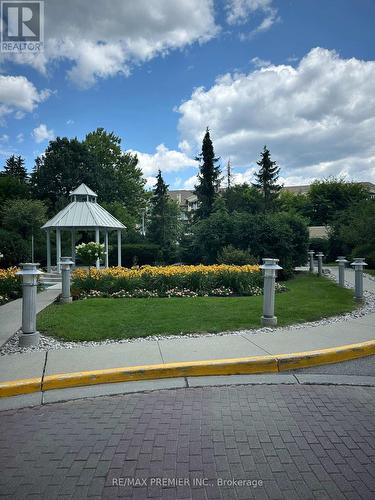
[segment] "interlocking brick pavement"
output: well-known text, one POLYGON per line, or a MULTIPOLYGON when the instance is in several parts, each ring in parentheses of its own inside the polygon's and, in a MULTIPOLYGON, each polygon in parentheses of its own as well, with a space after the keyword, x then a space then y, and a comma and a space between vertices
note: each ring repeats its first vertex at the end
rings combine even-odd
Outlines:
POLYGON ((191 388, 82 400, 0 413, 0 496, 11 499, 34 498, 110 499, 114 498, 197 499, 332 499, 375 499, 375 388, 331 386, 274 385, 191 388), (238 484, 241 481, 254 481, 253 486, 238 484), (234 478, 237 484, 223 483, 234 478))

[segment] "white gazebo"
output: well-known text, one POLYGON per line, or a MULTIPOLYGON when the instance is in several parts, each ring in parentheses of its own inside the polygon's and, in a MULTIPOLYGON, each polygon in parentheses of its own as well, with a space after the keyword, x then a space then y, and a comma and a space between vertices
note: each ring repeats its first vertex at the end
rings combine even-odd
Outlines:
MULTIPOLYGON (((75 262, 76 231, 91 231, 95 230, 95 242, 100 243, 100 231, 104 231, 105 257, 105 267, 109 266, 108 253, 108 241, 109 231, 113 230, 117 230, 118 256, 118 266, 121 266, 121 231, 127 228, 123 224, 97 203, 97 194, 88 187, 83 182, 80 186, 70 193, 71 202, 63 209, 45 224, 41 228, 46 230, 47 240, 47 271, 51 272, 51 231, 56 229, 56 261, 57 271, 60 272, 61 249, 61 231, 69 231, 71 234, 71 246, 72 260, 75 262)), ((99 267, 100 264, 98 260, 95 266, 99 267)))

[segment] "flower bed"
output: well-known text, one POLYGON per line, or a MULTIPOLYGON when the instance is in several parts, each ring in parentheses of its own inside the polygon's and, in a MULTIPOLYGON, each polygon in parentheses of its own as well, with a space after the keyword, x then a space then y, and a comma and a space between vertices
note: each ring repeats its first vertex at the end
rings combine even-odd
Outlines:
POLYGON ((18 298, 22 296, 22 287, 20 278, 15 274, 19 269, 15 267, 11 267, 7 269, 0 269, 0 305, 5 303, 11 300, 18 298))
POLYGON ((158 267, 146 266, 136 269, 130 269, 118 267, 100 270, 94 269, 90 271, 81 269, 74 271, 73 278, 72 293, 76 298, 103 297, 125 298, 134 297, 184 297, 207 296, 258 295, 262 293, 263 282, 259 266, 248 265, 244 266, 221 265, 199 266, 174 266, 158 267))

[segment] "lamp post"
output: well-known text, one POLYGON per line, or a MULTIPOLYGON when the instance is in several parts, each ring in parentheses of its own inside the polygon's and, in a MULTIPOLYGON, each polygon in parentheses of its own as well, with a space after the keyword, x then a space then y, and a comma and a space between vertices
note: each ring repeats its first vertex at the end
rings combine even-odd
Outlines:
POLYGON ((364 258, 356 258, 353 260, 355 261, 350 264, 354 267, 355 273, 355 293, 354 298, 359 301, 363 300, 363 266, 367 266, 368 265, 364 262, 364 258))
POLYGON ((320 253, 317 253, 318 263, 318 275, 321 276, 322 276, 323 270, 323 263, 322 258, 323 260, 324 254, 322 252, 318 252, 320 253))
POLYGON ((72 302, 72 299, 70 291, 71 277, 71 267, 74 263, 71 257, 62 257, 60 262, 61 266, 62 276, 62 290, 61 303, 68 303, 72 302))
POLYGON ((314 255, 314 251, 310 250, 309 252, 308 250, 309 260, 309 270, 310 272, 314 272, 314 261, 313 259, 314 255))
POLYGON ((336 261, 338 264, 339 284, 341 287, 345 287, 345 266, 348 261, 345 258, 345 256, 338 256, 337 260, 336 261))
POLYGON ((260 267, 263 271, 264 280, 263 301, 263 315, 261 318, 261 322, 262 326, 275 327, 277 326, 277 318, 274 314, 275 300, 275 285, 276 271, 283 268, 278 265, 279 259, 263 258, 263 263, 260 267))
POLYGON ((40 264, 32 263, 21 263, 21 270, 16 273, 22 277, 22 286, 23 290, 22 307, 22 331, 19 336, 19 346, 21 347, 38 346, 39 342, 39 332, 36 331, 36 305, 37 285, 38 283, 37 276, 43 273, 37 269, 40 264))

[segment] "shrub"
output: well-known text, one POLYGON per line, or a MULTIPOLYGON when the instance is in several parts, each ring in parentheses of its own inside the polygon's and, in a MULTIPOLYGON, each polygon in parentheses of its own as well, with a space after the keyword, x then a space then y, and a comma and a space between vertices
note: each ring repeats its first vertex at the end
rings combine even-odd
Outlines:
POLYGON ((90 266, 95 265, 97 259, 102 259, 105 253, 104 250, 104 245, 99 243, 91 242, 83 243, 76 246, 76 254, 84 265, 90 266))
POLYGON ((231 245, 229 245, 222 248, 222 250, 218 253, 217 262, 220 264, 247 265, 246 264, 258 264, 258 259, 252 256, 248 250, 242 250, 231 245))
POLYGON ((149 243, 136 243, 130 244, 131 243, 122 245, 122 256, 123 262, 125 266, 132 266, 135 262, 141 266, 146 265, 150 265, 154 264, 160 253, 160 246, 155 244, 149 243))
POLYGON ((0 262, 0 265, 5 268, 17 265, 21 262, 29 261, 30 257, 30 248, 27 242, 20 236, 16 233, 2 229, 0 229, 0 241, 1 246, 0 250, 3 255, 3 257, 0 262))
POLYGON ((306 220, 300 216, 288 213, 265 214, 257 215, 245 213, 236 213, 230 214, 224 212, 215 212, 209 217, 199 222, 193 226, 193 231, 191 251, 197 260, 202 260, 208 263, 214 262, 224 247, 232 245, 236 248, 248 251, 253 255, 260 258, 271 257, 280 259, 280 265, 287 270, 291 270, 296 266, 305 264, 308 245, 308 230, 306 220))
POLYGON ((330 248, 330 244, 328 239, 324 238, 310 238, 309 243, 309 249, 314 251, 315 252, 323 252, 326 258, 328 256, 330 248))
POLYGON ((342 213, 333 224, 330 236, 330 243, 332 248, 335 248, 337 254, 346 255, 347 258, 364 257, 368 263, 370 267, 375 267, 375 199, 371 199, 358 204, 353 208, 342 213))

